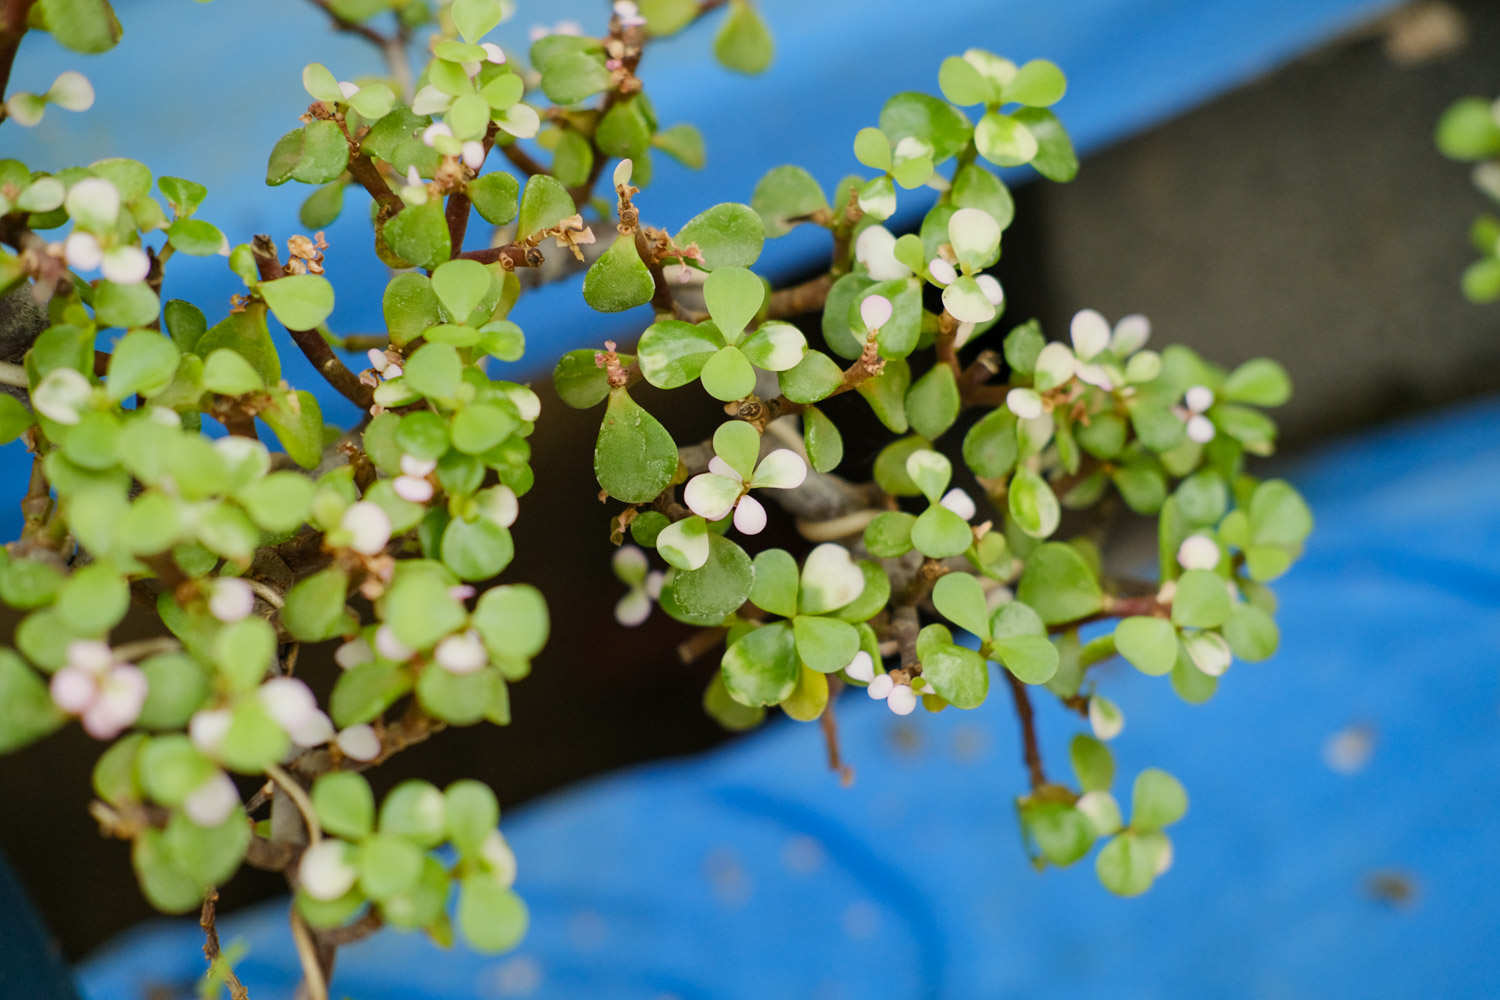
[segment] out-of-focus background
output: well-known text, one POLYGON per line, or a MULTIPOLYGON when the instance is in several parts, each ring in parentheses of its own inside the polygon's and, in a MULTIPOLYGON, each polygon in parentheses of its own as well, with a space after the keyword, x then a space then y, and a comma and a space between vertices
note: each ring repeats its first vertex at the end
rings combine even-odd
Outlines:
MULTIPOLYGON (((765 0, 778 58, 765 78, 733 77, 712 64, 709 24, 652 47, 641 70, 663 123, 694 121, 707 137, 708 168, 698 174, 663 163, 639 203, 646 221, 674 227, 715 201, 744 200, 769 167, 798 161, 828 186, 855 167, 848 142, 895 90, 934 90, 940 58, 971 45, 1061 64, 1071 83, 1058 112, 1087 156, 1075 183, 1021 185, 1000 271, 1011 321, 1037 315, 1055 337, 1078 308, 1149 314, 1159 342, 1185 342, 1226 365, 1264 354, 1285 362, 1298 389, 1280 419, 1285 453, 1272 464, 1305 490, 1320 521, 1306 561, 1282 583, 1284 651, 1268 664, 1236 667, 1208 706, 1193 709, 1125 669, 1103 681, 1130 719, 1116 746, 1123 776, 1157 763, 1180 775, 1193 799, 1172 870, 1144 900, 1118 901, 1096 885, 1090 864, 1038 874, 1027 868, 1009 802, 1025 780, 1009 705, 898 720, 860 698, 840 705, 858 782, 846 791, 825 771, 817 728, 781 720, 730 744, 698 704, 716 657, 684 665, 673 650, 685 631, 660 616, 633 632, 614 626, 607 532, 588 461, 598 415, 565 409, 543 382, 557 353, 637 332, 649 318, 603 319, 582 306, 575 280, 538 291, 518 311, 543 403, 536 490, 524 502, 512 579, 535 581, 549 596, 559 622, 531 678, 515 688, 510 728, 451 732, 383 767, 378 780, 482 778, 500 792, 534 931, 517 955, 486 960, 385 933, 343 957, 335 988, 356 996, 765 996, 1220 995, 1481 996, 1500 990, 1499 912, 1485 886, 1500 829, 1494 774, 1500 762, 1500 576, 1491 553, 1500 541, 1500 309, 1469 306, 1457 289, 1480 196, 1431 146, 1432 124, 1455 97, 1500 92, 1500 6, 1486 0, 1393 4, 1354 0, 966 0, 916 10, 906 4, 765 0), (672 760, 561 791, 584 779, 658 759, 672 760)), ((342 79, 379 69, 376 55, 301 0, 195 5, 176 0, 120 0, 125 41, 107 56, 77 58, 34 36, 23 45, 12 83, 41 90, 63 67, 84 70, 100 95, 86 116, 54 111, 31 133, 6 124, 0 154, 48 168, 124 154, 210 186, 202 213, 240 243, 256 232, 291 235, 303 189, 262 187, 264 155, 305 105, 300 66, 322 60, 342 79)), ((68 963, 93 957, 83 981, 90 997, 175 996, 201 971, 194 926, 105 943, 152 915, 132 880, 125 845, 100 840, 86 811, 95 745, 74 729, 0 763, 0 847, 68 963)), ((360 197, 328 233, 340 331, 377 330, 383 273, 369 251, 360 197)), ((252 946, 244 972, 255 996, 289 996, 296 965, 275 909, 223 923, 252 946)), ((783 283, 815 272, 826 245, 802 231, 767 245, 764 272, 783 283)), ((596 29, 604 3, 523 3, 499 40, 521 53, 530 25, 572 17, 596 29)), ((226 305, 236 282, 216 257, 169 275, 167 295, 226 305)), ((713 426, 716 414, 659 393, 648 402, 684 440, 713 426)), ((20 454, 0 452, 0 526, 19 526, 20 454)), ((285 891, 279 880, 246 873, 224 889, 224 912, 285 891)), ((1077 719, 1041 714, 1047 758, 1061 772, 1077 719)), ((287 377, 311 388, 314 376, 293 349, 287 377)), ((352 415, 323 392, 330 420, 352 415)))

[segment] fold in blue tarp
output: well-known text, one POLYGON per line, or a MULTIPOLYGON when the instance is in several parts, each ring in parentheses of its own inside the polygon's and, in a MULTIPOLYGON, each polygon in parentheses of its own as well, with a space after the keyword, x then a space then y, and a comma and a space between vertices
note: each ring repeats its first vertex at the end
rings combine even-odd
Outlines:
MULTIPOLYGON (((1131 779, 1144 766, 1164 766, 1182 778, 1192 800, 1186 819, 1173 828, 1176 864, 1144 898, 1117 900, 1096 884, 1091 862, 1038 874, 1026 868, 1010 799, 1024 784, 1015 723, 1002 691, 981 709, 899 720, 855 691, 840 703, 844 745, 859 774, 846 791, 825 771, 817 726, 783 722, 700 759, 652 766, 589 783, 507 815, 502 826, 521 860, 518 888, 532 907, 532 930, 518 953, 497 958, 437 950, 418 936, 384 932, 343 955, 333 994, 367 1000, 477 997, 648 998, 1073 997, 1485 997, 1500 989, 1499 910, 1485 880, 1500 858, 1500 800, 1492 793, 1500 761, 1500 575, 1492 554, 1500 548, 1500 400, 1331 446, 1288 470, 1319 518, 1304 560, 1280 583, 1282 651, 1267 664, 1236 664, 1207 706, 1182 705, 1166 684, 1117 664, 1101 672, 1100 685, 1126 712, 1115 791, 1127 803, 1131 779), (1354 774, 1331 771, 1323 759, 1328 738, 1352 725, 1373 735, 1373 756, 1354 774), (1378 902, 1371 887, 1379 880, 1412 887, 1407 903, 1378 902)), ((137 996, 145 983, 188 983, 200 970, 199 933, 192 921, 133 932, 82 968, 82 982, 92 1000, 137 996)), ((241 971, 255 1000, 290 998, 297 972, 281 902, 223 921, 224 939, 250 945, 241 971)), ((1076 719, 1049 705, 1038 714, 1048 766, 1063 776, 1076 719)))

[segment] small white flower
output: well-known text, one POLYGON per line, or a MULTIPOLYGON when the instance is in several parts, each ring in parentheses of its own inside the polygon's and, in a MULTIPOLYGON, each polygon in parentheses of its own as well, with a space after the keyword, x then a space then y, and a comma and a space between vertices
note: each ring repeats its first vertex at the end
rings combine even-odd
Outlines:
POLYGON ((338 81, 338 87, 343 97, 346 101, 359 93, 360 87, 356 84, 350 81, 338 81))
POLYGON ((1186 423, 1186 432, 1189 439, 1200 444, 1205 444, 1213 440, 1216 432, 1214 425, 1209 418, 1200 413, 1191 416, 1186 423))
POLYGON ((373 502, 361 501, 350 506, 342 518, 341 525, 352 537, 349 547, 355 551, 367 555, 379 554, 389 542, 392 529, 391 521, 385 511, 373 502))
POLYGON ((620 19, 622 26, 629 27, 642 26, 646 24, 646 19, 640 15, 638 5, 630 0, 618 0, 613 5, 613 10, 616 16, 620 19))
POLYGON ((189 736, 194 745, 200 750, 209 754, 216 753, 232 721, 232 712, 227 709, 202 709, 194 714, 189 721, 189 736))
POLYGON ((957 280, 957 272, 951 263, 940 257, 934 257, 928 264, 928 272, 935 282, 941 286, 946 286, 957 280))
POLYGON ((481 48, 485 51, 487 61, 494 64, 506 64, 507 58, 503 50, 499 45, 492 42, 482 43, 481 48))
POLYGON ((184 812, 193 823, 201 827, 216 827, 225 822, 240 803, 240 796, 232 780, 223 771, 219 771, 188 794, 183 803, 184 812))
POLYGON ((61 669, 53 675, 50 684, 50 693, 53 701, 61 710, 70 714, 81 714, 93 701, 97 693, 97 675, 84 669, 69 666, 61 669))
POLYGON ((844 671, 850 678, 867 684, 874 680, 875 676, 873 659, 867 651, 860 649, 854 656, 849 664, 845 666, 844 671))
POLYGON ((43 378, 32 395, 32 403, 36 410, 49 419, 63 425, 76 425, 81 419, 81 409, 88 401, 94 388, 85 376, 72 368, 60 367, 54 369, 43 378))
POLYGON ((109 250, 103 254, 101 262, 101 273, 106 280, 122 285, 135 284, 145 280, 151 267, 149 257, 141 248, 133 246, 122 246, 109 250))
POLYGON ((1044 410, 1043 402, 1039 394, 1030 388, 1014 388, 1007 393, 1006 402, 1007 408, 1020 419, 1034 419, 1041 416, 1044 410))
POLYGON ((1183 568, 1189 570, 1213 570, 1218 564, 1221 557, 1220 548, 1214 540, 1205 535, 1195 534, 1182 541, 1177 553, 1177 559, 1183 568))
POLYGON ((300 718, 296 725, 288 729, 288 734, 295 745, 301 748, 309 748, 323 745, 334 739, 335 733, 332 723, 328 716, 320 710, 314 710, 300 718))
POLYGON ((939 503, 966 521, 970 521, 977 515, 977 507, 971 496, 963 489, 955 487, 942 496, 939 503))
MULTIPOLYGON (((415 165, 409 165, 405 177, 408 186, 415 187, 420 187, 423 182, 421 177, 415 165)), ((371 354, 375 353, 373 348, 371 354)))
POLYGON ((889 674, 880 674, 872 679, 867 686, 867 693, 872 699, 883 700, 889 696, 895 687, 894 681, 889 674))
POLYGON ((800 455, 788 449, 776 449, 765 456, 756 466, 749 482, 745 482, 739 472, 718 456, 711 460, 708 472, 699 474, 690 479, 684 489, 684 502, 690 510, 709 521, 718 521, 735 509, 735 525, 744 534, 755 534, 765 527, 766 517, 763 505, 749 496, 748 490, 754 488, 796 489, 806 480, 807 464, 800 455), (742 515, 737 509, 748 501, 750 505, 742 515))
POLYGON ((1184 397, 1184 402, 1188 410, 1192 413, 1203 413, 1211 407, 1215 400, 1213 391, 1206 386, 1196 385, 1187 390, 1184 397))
POLYGON ((435 122, 425 128, 422 134, 422 142, 429 147, 433 147, 439 137, 451 138, 453 134, 451 128, 444 122, 435 122))
POLYGON ((451 635, 443 639, 436 647, 434 657, 438 665, 451 673, 461 675, 476 672, 488 664, 489 657, 477 631, 470 629, 464 632, 451 635))
POLYGON ((275 677, 264 682, 259 689, 258 695, 267 712, 283 730, 290 732, 301 728, 312 714, 318 712, 315 696, 304 681, 292 677, 275 677))
POLYGON ((111 740, 137 719, 146 698, 148 686, 144 673, 131 664, 117 664, 108 670, 99 681, 96 699, 82 712, 82 723, 85 730, 96 739, 111 740))
POLYGON ((1111 331, 1109 324, 1101 314, 1095 310, 1085 308, 1073 316, 1070 328, 1070 336, 1076 356, 1083 361, 1088 361, 1108 347, 1111 331))
POLYGON ((461 158, 465 165, 471 169, 477 171, 481 168, 486 157, 486 152, 482 143, 477 140, 469 140, 464 142, 461 148, 461 158))
POLYGON ((334 660, 339 667, 344 670, 349 670, 374 660, 374 652, 369 643, 361 636, 340 645, 334 654, 334 660))
POLYGON ((101 674, 115 663, 112 650, 107 643, 97 640, 75 640, 67 644, 65 656, 68 666, 80 669, 95 675, 101 674))
POLYGON ((458 584, 448 588, 448 594, 452 600, 461 602, 465 602, 475 596, 477 591, 474 586, 467 584, 458 584))
POLYGON ((861 318, 868 330, 875 331, 881 328, 890 320, 893 313, 892 303, 882 295, 870 295, 861 300, 860 311, 861 318))
POLYGON ((428 479, 402 475, 396 478, 392 484, 393 491, 401 498, 413 503, 424 504, 431 500, 435 492, 433 484, 428 479))
POLYGON ((102 251, 97 240, 92 234, 76 230, 67 236, 63 243, 64 257, 70 267, 77 271, 84 272, 96 270, 102 262, 102 251))
POLYGON ((912 273, 908 267, 895 258, 893 251, 896 243, 896 237, 883 226, 873 225, 862 231, 855 241, 855 256, 857 261, 865 265, 873 279, 880 281, 903 278, 912 273))
POLYGON ((347 893, 353 886, 357 877, 357 871, 347 860, 347 845, 342 841, 335 839, 325 839, 303 851, 298 870, 298 880, 300 888, 313 898, 325 901, 337 899, 347 893))
POLYGON ((346 728, 337 734, 336 743, 342 753, 346 756, 362 762, 369 762, 380 755, 380 741, 373 728, 368 724, 358 724, 346 728))
POLYGON ((380 656, 388 660, 396 662, 403 662, 409 660, 416 652, 398 639, 393 629, 388 625, 382 625, 377 628, 375 635, 375 649, 380 656))
POLYGON ((644 584, 644 588, 648 596, 653 600, 658 600, 665 582, 665 573, 660 570, 652 570, 647 574, 644 584))
POLYGON ((993 275, 983 274, 976 277, 976 282, 981 291, 992 304, 998 307, 1004 302, 1004 293, 1000 282, 993 275))
POLYGON ((627 586, 627 592, 616 604, 614 614, 617 622, 626 627, 635 627, 641 624, 649 617, 653 601, 659 593, 661 574, 649 572, 649 561, 643 550, 633 545, 623 545, 612 557, 612 568, 617 578, 627 586), (652 576, 659 578, 652 592, 652 576))
POLYGON ((409 454, 403 454, 400 461, 400 467, 404 475, 416 477, 424 477, 432 473, 436 469, 437 461, 428 459, 421 459, 409 454))
POLYGON ((210 612, 215 618, 224 623, 232 623, 248 617, 254 610, 255 595, 249 584, 242 579, 231 577, 221 577, 212 581, 208 604, 210 612))
POLYGON ((917 697, 912 687, 906 684, 894 685, 887 697, 887 705, 894 714, 901 716, 910 714, 917 705, 917 697))

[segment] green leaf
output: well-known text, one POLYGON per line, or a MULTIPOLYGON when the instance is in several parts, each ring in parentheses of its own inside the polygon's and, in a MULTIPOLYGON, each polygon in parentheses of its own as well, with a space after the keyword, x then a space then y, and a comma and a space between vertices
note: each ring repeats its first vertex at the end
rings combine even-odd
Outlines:
POLYGON ((1018 635, 994 640, 992 646, 995 657, 1017 678, 1027 684, 1044 684, 1051 680, 1058 671, 1060 659, 1056 646, 1043 635, 1018 635))
POLYGON ((1056 530, 1060 522, 1061 510, 1055 494, 1045 480, 1025 467, 1017 469, 1012 479, 1008 497, 1009 511, 1017 526, 1028 535, 1035 538, 1046 538, 1056 530))
POLYGON ((1023 805, 1021 812, 1022 822, 1041 855, 1051 864, 1061 867, 1071 865, 1083 857, 1092 846, 1095 838, 1092 825, 1084 814, 1064 802, 1044 800, 1023 805))
POLYGON ((987 698, 989 683, 988 665, 980 654, 964 647, 947 643, 938 645, 922 656, 922 675, 944 699, 959 709, 977 708, 987 698))
POLYGON ((1117 625, 1114 635, 1115 645, 1120 655, 1143 673, 1153 676, 1163 676, 1171 671, 1178 654, 1177 630, 1165 619, 1147 616, 1133 616, 1124 619, 1117 625))
POLYGON ((968 61, 959 56, 949 56, 943 60, 939 70, 939 86, 945 98, 955 105, 962 106, 1000 103, 1000 91, 968 61))
POLYGON ((1015 415, 1002 406, 993 410, 970 428, 964 439, 962 451, 965 462, 977 478, 1000 478, 1008 474, 1014 466, 1018 452, 1015 415))
POLYGON ((639 255, 633 235, 620 235, 611 245, 588 269, 583 284, 583 298, 594 309, 601 312, 619 312, 650 302, 656 286, 648 268, 639 255))
POLYGON ((396 255, 413 266, 431 269, 448 260, 452 251, 449 233, 441 204, 436 200, 420 205, 408 206, 386 222, 381 231, 386 242, 396 255))
POLYGON ((798 653, 803 663, 811 669, 823 674, 834 673, 848 665, 860 647, 859 634, 852 624, 830 618, 801 614, 793 620, 793 632, 798 653))
POLYGON ((939 578, 932 591, 932 601, 938 612, 956 625, 981 638, 987 638, 989 631, 989 614, 983 589, 976 578, 967 573, 953 572, 939 578))
POLYGON ((94 301, 95 317, 100 326, 127 327, 149 326, 159 318, 160 306, 158 295, 144 282, 128 285, 121 285, 102 279, 95 288, 94 301))
POLYGON ((340 674, 329 701, 329 712, 336 726, 342 727, 370 722, 377 718, 392 704, 407 693, 412 687, 410 674, 398 665, 382 661, 374 661, 357 666, 340 674))
POLYGON ((796 225, 789 220, 828 210, 828 203, 820 186, 810 173, 800 166, 784 165, 773 169, 763 176, 754 189, 750 205, 761 219, 766 237, 775 238, 786 234, 796 225))
POLYGON ((446 830, 445 801, 442 793, 428 781, 416 779, 409 779, 400 783, 388 793, 381 805, 379 816, 380 833, 404 837, 425 848, 435 847, 443 840, 446 830))
MULTIPOLYGON (((970 163, 959 169, 955 175, 950 193, 952 205, 957 208, 974 208, 987 212, 1003 230, 1013 222, 1015 209, 1013 200, 1008 190, 997 176, 980 164, 970 163)), ((942 220, 942 232, 946 231, 947 220, 942 220)))
MULTIPOLYGON (((112 49, 122 37, 123 30, 108 0, 40 0, 33 15, 48 32, 62 45, 72 51, 89 54, 101 53, 112 49)), ((26 30, 24 24, 7 25, 19 32, 26 30)))
POLYGON ((713 48, 715 56, 722 65, 731 70, 750 75, 760 74, 768 67, 774 55, 774 43, 767 27, 755 7, 745 0, 731 0, 729 13, 716 35, 713 48))
POLYGON ((1180 626, 1194 628, 1213 628, 1223 624, 1231 609, 1231 602, 1226 582, 1222 577, 1210 570, 1191 570, 1183 574, 1177 581, 1176 592, 1172 602, 1172 622, 1180 626))
POLYGON ((725 684, 722 671, 717 671, 703 695, 703 706, 706 713, 726 729, 733 731, 743 731, 759 725, 764 719, 765 711, 763 707, 742 705, 730 695, 725 684))
POLYGON ((878 514, 866 528, 863 536, 866 547, 876 558, 895 558, 911 550, 911 530, 917 518, 909 513, 895 511, 878 514))
POLYGON ((754 390, 755 376, 753 367, 740 349, 734 346, 725 346, 707 359, 700 375, 705 390, 716 399, 727 402, 744 398, 754 390))
POLYGON ((1003 167, 1012 167, 1030 162, 1039 152, 1039 142, 1029 128, 1014 117, 991 111, 982 118, 975 129, 974 140, 980 155, 990 162, 1003 167))
POLYGON ((265 389, 265 384, 258 372, 243 356, 228 348, 221 348, 214 351, 205 359, 202 374, 203 387, 210 391, 224 395, 237 396, 265 389))
POLYGON ((712 272, 705 281, 703 292, 707 308, 726 343, 731 344, 737 343, 746 327, 755 316, 765 299, 765 284, 751 272, 739 267, 726 267, 712 272))
POLYGON ((465 779, 450 784, 444 792, 444 813, 449 839, 465 854, 477 853, 485 840, 499 822, 500 807, 493 791, 483 783, 472 779, 465 779))
POLYGON ((510 584, 490 588, 480 597, 472 616, 472 624, 480 633, 488 650, 497 658, 529 659, 539 653, 546 643, 550 627, 546 603, 540 591, 527 584, 510 584))
POLYGON ((373 793, 365 778, 355 772, 341 771, 320 775, 312 786, 311 799, 319 822, 325 833, 353 841, 359 841, 370 835, 374 828, 375 802, 373 793))
POLYGON ((501 225, 509 222, 516 217, 519 188, 516 178, 502 171, 496 171, 470 181, 467 187, 468 194, 475 209, 484 220, 496 225, 501 225))
POLYGON ((132 864, 144 895, 153 906, 166 913, 184 913, 198 908, 202 902, 202 888, 195 879, 176 865, 164 842, 164 834, 153 829, 146 829, 134 840, 131 853, 132 864))
POLYGON ((1223 625, 1223 635, 1235 657, 1251 662, 1261 662, 1273 655, 1279 644, 1279 630, 1273 618, 1264 610, 1251 604, 1239 603, 1234 606, 1223 625))
POLYGON ((330 282, 320 275, 301 274, 259 283, 257 289, 275 316, 289 331, 315 330, 331 314, 334 304, 334 291, 330 282))
POLYGON ((1291 382, 1284 368, 1274 360, 1258 358, 1246 362, 1234 370, 1226 380, 1222 388, 1223 398, 1235 402, 1267 407, 1282 406, 1291 396, 1291 382))
POLYGON ((522 195, 517 233, 519 237, 529 236, 541 230, 553 227, 560 221, 577 213, 577 209, 564 186, 553 178, 544 174, 529 177, 522 195))
POLYGON ((400 837, 381 833, 369 837, 354 850, 353 855, 359 875, 359 889, 375 901, 385 900, 412 887, 420 876, 423 865, 423 854, 416 845, 400 837))
POLYGON ((753 581, 753 571, 750 557, 736 544, 718 535, 710 535, 709 558, 701 568, 689 571, 672 569, 662 591, 661 604, 664 610, 673 617, 688 624, 719 625, 748 598, 753 581))
POLYGON ((1157 854, 1146 846, 1140 837, 1128 831, 1112 837, 1096 858, 1096 871, 1101 883, 1112 892, 1125 897, 1137 896, 1149 889, 1155 877, 1157 854))
POLYGON ((864 127, 856 133, 853 143, 853 150, 855 157, 861 164, 881 173, 889 172, 892 166, 891 143, 878 128, 864 127))
POLYGON ((411 649, 422 650, 429 648, 442 638, 462 627, 468 617, 464 605, 451 594, 451 578, 434 572, 407 572, 399 576, 384 597, 384 618, 400 641, 411 649))
POLYGON ((281 615, 282 623, 293 638, 303 641, 314 642, 336 637, 348 629, 349 620, 345 613, 345 598, 349 580, 342 569, 331 567, 297 582, 287 593, 281 615))
POLYGON ((67 719, 53 702, 47 684, 12 651, 0 649, 0 753, 10 753, 46 736, 61 726, 67 719))
POLYGON ((1103 595, 1095 572, 1073 546, 1056 542, 1039 545, 1029 556, 1017 589, 1017 598, 1034 609, 1048 625, 1060 624, 1090 615, 1102 607, 1103 595))
POLYGON ((490 874, 477 873, 465 876, 461 882, 457 915, 460 929, 471 947, 482 953, 499 953, 513 948, 524 937, 529 921, 528 909, 521 898, 490 874))
POLYGON ((933 146, 933 164, 940 164, 960 151, 967 143, 972 133, 969 122, 964 115, 940 99, 918 92, 903 92, 893 96, 883 106, 877 124, 895 147, 906 137, 915 137, 933 146))
POLYGON ((780 372, 789 370, 800 364, 807 352, 806 339, 798 328, 789 323, 773 320, 761 324, 757 330, 739 346, 749 361, 756 367, 769 371, 780 372))
POLYGON ((610 72, 605 68, 603 59, 599 55, 582 52, 571 52, 549 61, 542 73, 541 86, 548 98, 558 105, 574 104, 604 90, 610 83, 610 72))
MULTIPOLYGON (((562 401, 572 407, 582 409, 591 408, 604 400, 610 393, 607 373, 603 367, 596 363, 597 352, 590 349, 581 349, 566 353, 559 360, 554 371, 554 387, 562 401)), ((620 355, 621 364, 628 364, 632 359, 626 355, 620 355)), ((696 372, 692 377, 676 384, 682 384, 696 377, 696 372)), ((643 372, 646 366, 642 360, 643 372)))
POLYGON ((594 141, 599 151, 605 155, 623 158, 640 158, 648 151, 652 130, 641 98, 637 96, 617 102, 605 112, 594 132, 594 141))
POLYGON ((1144 769, 1137 777, 1133 787, 1130 829, 1139 833, 1157 831, 1181 819, 1188 807, 1187 794, 1179 781, 1167 772, 1154 768, 1144 769))
POLYGON ((1055 115, 1050 111, 1038 108, 1023 108, 1010 117, 1028 131, 1037 144, 1037 151, 1030 160, 1031 166, 1043 176, 1056 182, 1065 183, 1075 179, 1079 169, 1079 162, 1070 138, 1055 115))
POLYGON ((457 29, 464 40, 475 44, 505 18, 505 5, 499 0, 454 0, 450 8, 450 14, 457 29))
POLYGON ((243 774, 262 774, 267 766, 285 758, 291 747, 290 740, 257 698, 241 699, 233 711, 230 725, 217 749, 217 755, 228 768, 243 774))
POLYGON ((643 376, 651 385, 667 389, 676 388, 697 379, 709 358, 723 346, 721 341, 711 335, 704 327, 676 320, 663 320, 652 324, 644 331, 638 346, 638 362, 643 376))
POLYGON ((442 535, 441 556, 444 563, 465 581, 481 581, 495 577, 510 563, 514 555, 514 545, 508 529, 484 517, 479 517, 472 521, 456 518, 451 519, 442 535))
POLYGON ((462 323, 469 319, 491 292, 495 278, 490 269, 477 261, 460 259, 444 262, 434 269, 430 279, 432 291, 455 322, 462 323))
POLYGON ((1491 100, 1483 97, 1465 97, 1451 104, 1439 119, 1435 133, 1436 146, 1445 156, 1462 161, 1482 160, 1500 154, 1500 125, 1493 113, 1491 100))
POLYGON ((1080 733, 1073 736, 1070 746, 1070 761, 1084 791, 1109 791, 1114 779, 1115 763, 1107 745, 1090 735, 1080 733))
POLYGON ((64 622, 82 634, 102 634, 117 625, 124 616, 129 604, 129 587, 124 577, 109 564, 95 562, 75 571, 63 584, 58 593, 56 610, 64 622))
POLYGON ((1030 61, 1019 67, 1015 75, 1003 89, 1003 100, 1036 107, 1045 107, 1056 103, 1064 96, 1066 89, 1066 80, 1062 72, 1054 63, 1039 59, 1030 61))
POLYGON ((179 729, 186 725, 191 715, 201 707, 209 694, 209 679, 203 667, 192 657, 182 653, 165 653, 145 659, 140 665, 147 682, 147 696, 137 722, 140 727, 161 730, 179 729))
POLYGON ((813 403, 828 397, 842 384, 844 376, 843 371, 831 358, 819 351, 809 350, 795 366, 779 373, 778 383, 782 393, 795 403, 813 403))
POLYGON ((610 391, 609 403, 596 444, 594 459, 595 474, 601 486, 609 495, 628 503, 648 503, 663 491, 674 476, 678 463, 677 447, 671 436, 657 420, 633 401, 623 388, 610 391))
POLYGON ((961 403, 955 377, 949 365, 939 363, 935 365, 911 387, 906 396, 905 407, 911 429, 933 442, 946 431, 957 418, 961 403))
POLYGON ((920 552, 930 558, 941 559, 959 555, 966 551, 973 542, 973 533, 968 523, 956 513, 938 504, 934 503, 916 519, 912 526, 911 535, 912 544, 920 552))
POLYGON ((692 169, 702 169, 706 161, 704 142, 701 134, 695 126, 683 123, 657 132, 652 139, 652 145, 692 169))
POLYGON ((759 258, 765 237, 765 228, 760 215, 750 207, 739 203, 721 203, 701 212, 682 227, 673 241, 680 246, 697 245, 702 253, 704 265, 711 269, 726 267, 746 268, 759 258))
POLYGON ((722 678, 728 692, 737 702, 749 706, 760 706, 778 704, 791 694, 797 683, 799 670, 792 628, 787 622, 778 622, 750 631, 727 649, 721 661, 722 678))
POLYGON ((1500 258, 1486 257, 1471 264, 1465 271, 1462 278, 1462 289, 1466 299, 1478 304, 1487 304, 1500 299, 1500 258))
POLYGON ((151 396, 167 387, 175 373, 180 357, 179 352, 171 340, 154 331, 134 330, 119 341, 110 357, 106 387, 110 398, 118 402, 136 393, 151 396))
POLYGON ((694 21, 699 13, 697 0, 641 0, 639 7, 640 14, 646 18, 648 30, 652 36, 663 37, 674 34, 694 21))
POLYGON ((815 471, 822 473, 830 472, 839 465, 843 458, 844 448, 842 437, 836 425, 816 407, 810 407, 803 412, 803 427, 804 443, 810 464, 815 471))
POLYGON ((449 344, 429 342, 413 353, 407 360, 404 373, 404 383, 430 399, 449 401, 455 398, 462 380, 463 364, 456 349, 449 344))
POLYGON ((316 399, 310 392, 300 390, 294 393, 273 396, 271 406, 261 411, 259 415, 272 429, 290 457, 303 468, 311 469, 317 466, 322 457, 323 425, 321 414, 316 399))

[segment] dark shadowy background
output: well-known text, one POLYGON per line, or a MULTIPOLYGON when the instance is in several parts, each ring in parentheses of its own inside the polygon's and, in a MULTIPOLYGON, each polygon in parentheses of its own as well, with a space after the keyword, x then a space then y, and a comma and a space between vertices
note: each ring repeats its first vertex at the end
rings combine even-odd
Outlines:
MULTIPOLYGON (((1076 309, 1091 305, 1111 317, 1144 311, 1162 342, 1184 341, 1224 364, 1269 354, 1288 365, 1298 389, 1280 418, 1291 452, 1321 438, 1500 388, 1500 310, 1471 307, 1459 296, 1458 277, 1470 258, 1465 228, 1482 203, 1462 167, 1440 159, 1429 141, 1434 121, 1455 96, 1500 91, 1500 4, 1471 1, 1429 5, 1341 40, 1209 104, 1089 158, 1077 181, 1067 186, 1031 184, 1017 191, 1017 223, 1007 232, 1000 274, 1009 297, 1008 320, 1039 316, 1056 336, 1076 309)), ((607 573, 606 510, 598 504, 588 459, 599 413, 571 411, 540 385, 546 414, 535 439, 537 487, 528 500, 512 575, 538 584, 567 615, 527 680, 513 689, 513 725, 451 732, 380 769, 382 786, 418 774, 441 783, 465 775, 493 784, 508 808, 582 777, 658 757, 691 753, 726 738, 698 705, 713 659, 684 666, 673 650, 687 631, 657 616, 637 631, 616 628, 610 613, 619 591, 607 573)), ((70 957, 79 957, 112 934, 151 915, 130 874, 126 844, 101 840, 86 812, 89 773, 99 747, 74 728, 26 752, 0 759, 0 782, 8 807, 0 844, 70 957)), ((716 417, 647 396, 683 441, 712 428, 716 417)), ((279 879, 250 872, 224 889, 230 907, 285 890, 279 879)), ((326 686, 332 674, 324 654, 308 676, 326 686)))

